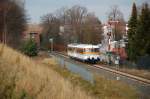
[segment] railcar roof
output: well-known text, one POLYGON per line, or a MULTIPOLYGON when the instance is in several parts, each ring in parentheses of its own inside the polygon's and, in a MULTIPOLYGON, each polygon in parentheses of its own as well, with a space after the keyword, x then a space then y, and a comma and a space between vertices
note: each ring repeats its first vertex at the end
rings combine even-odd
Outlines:
POLYGON ((86 44, 68 44, 68 47, 72 47, 81 48, 99 48, 99 46, 98 45, 86 44))

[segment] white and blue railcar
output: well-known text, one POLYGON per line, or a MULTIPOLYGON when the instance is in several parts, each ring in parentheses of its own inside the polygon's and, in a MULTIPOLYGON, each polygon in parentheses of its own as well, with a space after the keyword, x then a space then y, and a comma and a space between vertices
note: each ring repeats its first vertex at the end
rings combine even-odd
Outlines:
POLYGON ((68 44, 67 49, 68 47, 67 52, 68 56, 69 56, 76 59, 86 62, 96 63, 96 62, 100 61, 100 55, 99 46, 97 45, 81 44, 68 44))

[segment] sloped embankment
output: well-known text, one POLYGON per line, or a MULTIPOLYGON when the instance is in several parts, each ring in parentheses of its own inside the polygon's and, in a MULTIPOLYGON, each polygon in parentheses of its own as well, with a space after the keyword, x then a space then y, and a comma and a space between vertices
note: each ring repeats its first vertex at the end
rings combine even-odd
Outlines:
POLYGON ((84 92, 78 87, 74 87, 71 83, 65 80, 56 72, 52 70, 45 66, 42 66, 42 64, 38 64, 34 62, 29 58, 10 48, 1 44, 0 45, 0 95, 1 99, 25 99, 23 98, 28 99, 91 99, 91 97, 84 92))

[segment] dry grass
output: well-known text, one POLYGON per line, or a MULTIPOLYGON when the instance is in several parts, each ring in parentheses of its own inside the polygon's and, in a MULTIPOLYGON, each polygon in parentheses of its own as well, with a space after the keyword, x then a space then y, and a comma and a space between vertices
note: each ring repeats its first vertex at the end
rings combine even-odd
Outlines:
POLYGON ((74 86, 79 86, 88 93, 92 95, 93 96, 98 97, 98 99, 138 99, 138 94, 134 88, 128 85, 117 81, 111 80, 107 80, 103 77, 101 77, 97 74, 95 74, 95 78, 94 85, 92 85, 87 81, 83 80, 79 75, 71 73, 71 72, 64 68, 60 68, 57 64, 55 60, 56 59, 49 58, 45 58, 42 62, 45 64, 47 64, 47 66, 53 69, 59 73, 65 78, 70 81, 71 81, 74 86))
POLYGON ((42 64, 38 64, 34 62, 28 57, 27 57, 8 47, 1 44, 0 45, 0 95, 1 99, 93 99, 91 96, 82 91, 79 87, 74 86, 63 78, 56 72, 52 70, 45 66, 42 66, 42 64))
POLYGON ((150 71, 149 70, 145 70, 131 69, 125 68, 121 68, 120 70, 127 73, 137 76, 142 77, 148 79, 150 79, 150 71))
MULTIPOLYGON (((131 74, 137 76, 147 79, 149 79, 150 81, 150 70, 148 69, 140 69, 132 67, 131 69, 131 66, 127 66, 123 65, 119 67, 119 72, 120 71, 131 74)), ((109 66, 109 68, 116 69, 118 70, 118 68, 114 65, 110 65, 112 66, 109 66)), ((101 66, 108 67, 108 64, 107 66, 105 62, 105 64, 103 63, 99 63, 101 66)))

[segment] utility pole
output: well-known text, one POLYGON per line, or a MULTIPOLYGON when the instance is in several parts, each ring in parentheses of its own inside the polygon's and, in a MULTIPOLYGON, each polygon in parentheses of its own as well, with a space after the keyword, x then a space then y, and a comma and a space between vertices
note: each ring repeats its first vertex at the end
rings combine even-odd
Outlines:
POLYGON ((120 22, 117 20, 110 20, 109 23, 111 28, 112 28, 111 25, 114 24, 114 30, 115 30, 113 34, 112 32, 112 36, 113 40, 116 40, 116 31, 117 33, 116 29, 116 25, 120 22))
MULTIPOLYGON (((116 69, 118 72, 119 67, 119 63, 120 57, 119 53, 120 47, 120 41, 117 41, 117 48, 118 50, 117 51, 118 53, 115 60, 116 69)), ((115 29, 114 33, 110 32, 111 35, 109 35, 113 37, 111 38, 116 41, 116 24, 118 24, 120 22, 116 20, 112 21, 109 21, 110 26, 111 30, 112 28, 111 26, 113 22, 114 24, 114 29, 115 29)), ((119 78, 118 74, 116 74, 116 79, 119 80, 120 80, 120 76, 119 78)), ((110 40, 110 37, 109 38, 110 40)))

